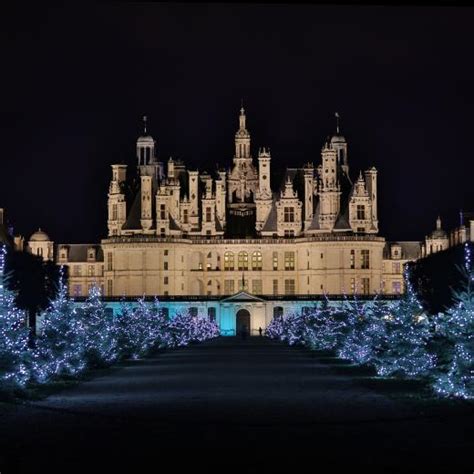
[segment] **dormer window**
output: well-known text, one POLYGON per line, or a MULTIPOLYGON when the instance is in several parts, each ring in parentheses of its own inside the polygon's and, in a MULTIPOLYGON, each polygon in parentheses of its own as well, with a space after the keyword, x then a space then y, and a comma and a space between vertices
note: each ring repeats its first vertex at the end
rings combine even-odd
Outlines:
POLYGON ((294 208, 292 207, 284 207, 284 222, 294 222, 294 208))

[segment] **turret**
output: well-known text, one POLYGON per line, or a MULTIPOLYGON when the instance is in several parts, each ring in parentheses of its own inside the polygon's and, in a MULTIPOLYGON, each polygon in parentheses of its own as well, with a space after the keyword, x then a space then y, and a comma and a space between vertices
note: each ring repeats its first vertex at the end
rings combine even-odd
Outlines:
POLYGON ((108 201, 108 236, 115 236, 120 235, 122 227, 126 220, 126 211, 127 213, 125 196, 122 190, 121 183, 125 182, 126 176, 127 165, 121 164, 114 164, 112 167, 112 179, 109 186, 108 201))
POLYGON ((270 152, 264 148, 259 151, 258 160, 259 170, 258 168, 259 178, 259 197, 262 199, 271 197, 270 172, 271 159, 270 152))
POLYGON ((239 128, 235 136, 235 159, 251 159, 250 150, 250 135, 246 127, 246 119, 245 110, 242 105, 240 110, 239 123, 239 128))

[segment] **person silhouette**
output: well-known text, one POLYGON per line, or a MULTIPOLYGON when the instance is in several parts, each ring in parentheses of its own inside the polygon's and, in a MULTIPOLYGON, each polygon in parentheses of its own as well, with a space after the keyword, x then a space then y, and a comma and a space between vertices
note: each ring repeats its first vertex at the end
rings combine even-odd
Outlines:
POLYGON ((263 331, 261 327, 258 328, 260 329, 258 329, 260 337, 262 337, 262 335, 263 331))

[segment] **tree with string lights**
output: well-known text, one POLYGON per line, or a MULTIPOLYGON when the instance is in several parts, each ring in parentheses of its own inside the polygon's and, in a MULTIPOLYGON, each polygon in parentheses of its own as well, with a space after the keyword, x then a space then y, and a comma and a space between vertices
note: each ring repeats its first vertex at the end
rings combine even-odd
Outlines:
POLYGON ((84 371, 87 365, 85 357, 86 337, 85 329, 80 312, 68 295, 68 287, 65 281, 64 267, 61 266, 57 295, 50 303, 48 309, 44 312, 40 331, 37 342, 37 355, 35 375, 36 381, 43 381, 60 376, 74 376, 84 371))
POLYGON ((26 327, 25 320, 25 313, 17 308, 15 304, 15 296, 13 292, 7 289, 5 271, 5 265, 6 247, 2 246, 0 250, 0 388, 3 390, 12 390, 24 387, 30 378, 31 374, 31 352, 28 348, 29 331, 26 327))
POLYGON ((423 308, 414 291, 409 278, 409 266, 405 265, 404 278, 406 291, 401 299, 390 306, 390 313, 386 317, 386 332, 381 339, 374 355, 374 364, 379 375, 384 376, 417 377, 428 375, 435 365, 435 357, 431 352, 428 345, 432 337, 432 329, 430 321, 424 313, 423 308))
POLYGON ((330 305, 329 300, 325 297, 320 307, 315 306, 309 309, 304 316, 304 323, 305 327, 304 338, 304 342, 306 346, 313 350, 330 350, 336 348, 342 333, 343 323, 338 316, 338 312, 330 305))
POLYGON ((474 398, 474 271, 471 260, 471 246, 467 241, 464 245, 464 266, 458 266, 460 273, 462 284, 460 289, 453 291, 454 304, 445 314, 437 324, 437 333, 442 339, 442 350, 439 355, 439 362, 434 376, 433 389, 440 395, 445 397, 474 398))
POLYGON ((85 342, 84 353, 88 368, 103 367, 109 365, 115 361, 119 356, 117 342, 114 317, 110 312, 106 310, 106 306, 101 297, 101 290, 97 285, 93 285, 84 304, 80 309, 81 313, 81 323, 83 324, 85 335, 85 342))

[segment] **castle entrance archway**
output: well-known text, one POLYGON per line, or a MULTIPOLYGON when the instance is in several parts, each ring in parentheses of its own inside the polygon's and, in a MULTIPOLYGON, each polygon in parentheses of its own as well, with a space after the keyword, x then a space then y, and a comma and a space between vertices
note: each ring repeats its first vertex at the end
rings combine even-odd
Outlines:
POLYGON ((244 309, 240 309, 236 314, 236 335, 240 335, 244 329, 246 331, 247 335, 250 335, 250 313, 248 310, 244 309))

